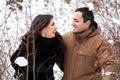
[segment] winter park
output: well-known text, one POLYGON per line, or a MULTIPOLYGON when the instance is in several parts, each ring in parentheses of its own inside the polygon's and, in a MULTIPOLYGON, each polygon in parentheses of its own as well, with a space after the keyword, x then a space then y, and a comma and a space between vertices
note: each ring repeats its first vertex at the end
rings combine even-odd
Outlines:
MULTIPOLYGON (((56 30, 62 35, 67 32, 73 30, 72 23, 71 25, 73 18, 73 14, 77 8, 84 7, 88 7, 90 11, 93 11, 94 17, 94 19, 100 27, 101 35, 105 37, 107 41, 110 45, 111 49, 114 53, 115 59, 114 58, 115 66, 113 63, 114 68, 117 68, 115 75, 117 78, 116 80, 120 80, 120 0, 4 0, 0 2, 0 16, 1 14, 0 21, 0 80, 20 80, 18 75, 16 79, 14 77, 15 70, 12 66, 10 59, 15 51, 19 48, 19 44, 20 45, 23 38, 21 37, 28 31, 29 31, 31 24, 31 23, 35 17, 39 14, 52 14, 54 18, 57 28, 56 30)), ((59 67, 60 66, 56 64, 58 63, 55 63, 53 69, 54 79, 57 80, 62 80, 64 73, 59 67)), ((25 66, 30 62, 26 59, 22 57, 21 57, 14 63, 21 65, 21 66, 25 66)), ((107 74, 105 72, 103 69, 102 72, 101 70, 103 77, 105 73, 107 76, 108 75, 112 73, 111 72, 107 73, 107 74)), ((26 67, 26 72, 29 73, 27 70, 28 68, 26 67)), ((87 45, 91 45, 93 43, 91 43, 87 45)), ((27 78, 26 78, 26 80, 30 80, 27 78)), ((110 63, 106 63, 106 64, 110 64, 111 62, 110 63)), ((106 79, 104 80, 108 80, 110 79, 106 79)), ((78 68, 75 69, 79 69, 79 66, 78 68)), ((28 58, 27 55, 26 58, 28 58)), ((77 74, 77 72, 74 73, 77 74)), ((33 61, 34 63, 34 58, 33 61)), ((28 75, 26 75, 27 76, 28 78, 28 75)), ((37 79, 40 80, 42 79, 37 79)), ((50 80, 52 79, 47 79, 50 80)))

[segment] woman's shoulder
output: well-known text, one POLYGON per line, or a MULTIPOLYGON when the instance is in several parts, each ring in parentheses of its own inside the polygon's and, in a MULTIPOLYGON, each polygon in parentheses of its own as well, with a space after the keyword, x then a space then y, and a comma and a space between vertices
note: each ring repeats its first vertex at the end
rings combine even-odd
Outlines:
POLYGON ((58 32, 56 32, 55 37, 57 39, 62 39, 62 35, 58 32))

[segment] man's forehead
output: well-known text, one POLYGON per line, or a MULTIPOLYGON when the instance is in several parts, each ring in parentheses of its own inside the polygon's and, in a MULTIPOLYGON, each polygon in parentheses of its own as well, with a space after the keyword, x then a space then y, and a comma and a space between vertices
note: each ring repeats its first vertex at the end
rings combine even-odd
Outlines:
POLYGON ((73 14, 73 18, 78 19, 78 18, 82 18, 82 13, 80 12, 76 12, 73 14))

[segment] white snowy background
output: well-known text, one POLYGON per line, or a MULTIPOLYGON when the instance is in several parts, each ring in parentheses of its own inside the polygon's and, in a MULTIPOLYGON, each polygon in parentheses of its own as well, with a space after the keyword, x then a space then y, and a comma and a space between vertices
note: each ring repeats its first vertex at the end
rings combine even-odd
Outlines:
MULTIPOLYGON (((36 15, 40 14, 49 13, 53 15, 56 21, 56 23, 58 27, 58 32, 60 32, 62 36, 62 34, 70 30, 72 30, 71 22, 73 13, 75 9, 79 7, 88 6, 94 13, 96 22, 100 25, 102 29, 102 33, 101 34, 105 36, 111 44, 112 49, 117 53, 120 53, 120 0, 0 0, 0 80, 14 80, 13 76, 14 72, 13 68, 11 66, 9 59, 16 49, 17 49, 21 39, 20 37, 26 33, 29 29, 30 24, 32 20, 36 15)), ((58 80, 60 80, 62 76, 63 72, 62 73, 56 65, 54 68, 55 75, 55 79, 58 80)))

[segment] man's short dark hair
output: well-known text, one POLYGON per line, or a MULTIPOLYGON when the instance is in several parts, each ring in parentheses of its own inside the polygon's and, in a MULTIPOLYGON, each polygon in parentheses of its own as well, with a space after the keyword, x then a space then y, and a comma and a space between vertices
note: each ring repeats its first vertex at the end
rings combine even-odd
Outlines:
POLYGON ((88 7, 81 7, 83 8, 78 8, 74 11, 77 12, 79 11, 82 12, 82 16, 84 20, 84 22, 88 21, 89 20, 94 21, 94 16, 92 11, 90 11, 88 7))
POLYGON ((90 28, 92 27, 92 31, 96 30, 97 26, 97 24, 94 20, 94 18, 93 11, 91 9, 90 11, 88 7, 81 7, 83 8, 78 8, 74 11, 77 12, 81 12, 82 13, 83 21, 85 22, 89 20, 91 21, 90 28))

